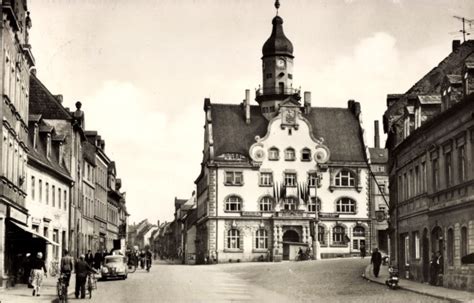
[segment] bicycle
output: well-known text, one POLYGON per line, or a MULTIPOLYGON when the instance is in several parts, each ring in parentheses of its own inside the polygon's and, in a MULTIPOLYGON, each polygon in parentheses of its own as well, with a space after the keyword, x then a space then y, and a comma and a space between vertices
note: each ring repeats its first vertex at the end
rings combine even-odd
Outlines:
POLYGON ((57 286, 57 292, 58 298, 60 303, 64 303, 67 302, 67 286, 66 281, 67 277, 66 274, 62 273, 58 279, 57 286))
POLYGON ((89 299, 93 298, 92 297, 92 291, 93 289, 97 289, 97 280, 94 273, 89 273, 87 278, 86 287, 86 291, 87 291, 89 295, 89 299))
POLYGON ((50 273, 51 277, 54 277, 58 274, 59 270, 59 262, 56 260, 54 260, 50 262, 49 275, 50 273))
POLYGON ((134 273, 136 270, 138 266, 138 259, 136 258, 130 257, 130 258, 127 265, 128 267, 128 273, 134 273))

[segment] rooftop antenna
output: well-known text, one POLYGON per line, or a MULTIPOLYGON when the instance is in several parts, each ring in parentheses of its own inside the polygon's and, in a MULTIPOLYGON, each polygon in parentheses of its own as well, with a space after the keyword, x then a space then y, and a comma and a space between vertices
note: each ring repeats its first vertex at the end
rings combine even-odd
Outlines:
POLYGON ((280 6, 280 4, 279 0, 276 0, 274 5, 276 9, 276 15, 278 15, 278 11, 280 6))
POLYGON ((458 30, 463 34, 463 42, 467 41, 466 40, 466 34, 469 35, 471 34, 466 30, 465 26, 467 22, 468 26, 469 24, 469 28, 471 28, 474 21, 473 19, 468 19, 464 17, 456 16, 452 16, 455 18, 461 21, 462 21, 462 26, 463 26, 462 30, 458 30))

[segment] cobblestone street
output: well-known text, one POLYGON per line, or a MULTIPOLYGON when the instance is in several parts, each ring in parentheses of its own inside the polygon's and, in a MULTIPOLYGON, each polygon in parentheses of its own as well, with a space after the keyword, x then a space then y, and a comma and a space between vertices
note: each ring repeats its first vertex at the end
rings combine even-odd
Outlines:
POLYGON ((224 264, 209 266, 191 266, 155 264, 150 273, 140 270, 130 275, 126 281, 114 281, 100 282, 91 302, 239 302, 243 301, 252 302, 431 302, 447 302, 438 299, 401 290, 393 291, 384 286, 366 281, 360 276, 370 260, 350 259, 272 263, 244 263, 224 264))

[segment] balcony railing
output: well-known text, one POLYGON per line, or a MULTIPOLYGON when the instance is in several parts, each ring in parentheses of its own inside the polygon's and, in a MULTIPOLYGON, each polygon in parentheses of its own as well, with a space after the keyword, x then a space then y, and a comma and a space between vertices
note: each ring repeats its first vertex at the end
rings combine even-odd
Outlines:
POLYGON ((279 87, 265 87, 263 88, 258 88, 256 91, 256 96, 269 95, 300 95, 300 89, 291 88, 279 87))

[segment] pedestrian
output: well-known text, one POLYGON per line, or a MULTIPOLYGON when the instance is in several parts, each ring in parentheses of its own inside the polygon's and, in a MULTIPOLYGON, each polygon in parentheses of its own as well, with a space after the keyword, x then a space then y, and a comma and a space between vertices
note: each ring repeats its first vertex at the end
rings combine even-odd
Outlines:
POLYGON ((438 268, 437 263, 437 257, 435 253, 433 252, 431 257, 430 264, 430 284, 432 285, 436 285, 437 283, 438 268))
POLYGON ((438 250, 436 259, 437 269, 436 274, 437 272, 436 281, 436 285, 438 286, 442 286, 443 284, 444 263, 443 257, 441 252, 439 251, 438 250))
POLYGON ((298 251, 298 260, 303 260, 303 251, 301 247, 300 247, 298 251))
POLYGON ((75 291, 75 295, 76 299, 79 298, 79 294, 81 298, 81 299, 85 298, 85 285, 87 278, 88 274, 95 271, 93 270, 85 260, 85 256, 81 255, 76 263, 75 268, 76 278, 75 291))
POLYGON ((40 296, 40 290, 43 280, 44 277, 46 276, 47 272, 43 258, 43 254, 39 251, 36 256, 37 257, 33 259, 31 263, 31 271, 32 279, 31 277, 32 282, 31 283, 33 286, 33 290, 32 295, 35 296, 40 296))
POLYGON ((94 267, 96 270, 100 269, 101 265, 101 253, 99 249, 95 254, 94 257, 94 267))
POLYGON ((364 259, 366 255, 366 250, 365 245, 362 244, 360 248, 360 254, 362 259, 364 259))
POLYGON ((65 282, 67 288, 69 285, 71 275, 74 265, 74 261, 72 256, 70 256, 69 252, 66 248, 64 251, 64 255, 61 259, 60 265, 60 269, 61 275, 65 275, 65 282))
POLYGON ((85 257, 85 261, 92 267, 94 262, 94 257, 91 251, 92 250, 88 250, 88 251, 85 257))
POLYGON ((378 248, 374 248, 371 258, 371 264, 373 264, 373 273, 375 277, 378 277, 380 269, 380 266, 382 262, 382 258, 381 254, 378 250, 378 248))

